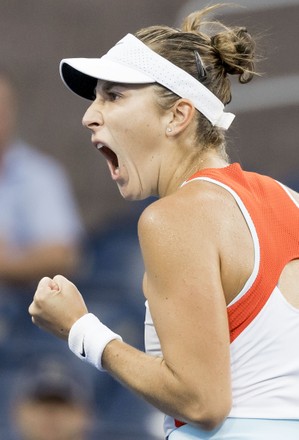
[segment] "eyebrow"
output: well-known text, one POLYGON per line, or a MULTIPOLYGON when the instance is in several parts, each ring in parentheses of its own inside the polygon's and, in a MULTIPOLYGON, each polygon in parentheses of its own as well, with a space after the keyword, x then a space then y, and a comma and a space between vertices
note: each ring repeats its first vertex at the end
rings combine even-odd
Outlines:
POLYGON ((107 91, 114 87, 114 86, 118 86, 120 84, 118 83, 109 81, 105 81, 103 85, 103 90, 107 91))
MULTIPOLYGON (((102 82, 101 90, 105 93, 109 92, 114 86, 120 85, 120 83, 113 82, 106 80, 101 80, 102 82)), ((98 81, 94 89, 94 98, 95 98, 97 93, 98 87, 98 81)))
POLYGON ((122 86, 123 84, 115 82, 108 81, 104 80, 102 86, 102 90, 105 92, 110 91, 113 87, 118 86, 122 86))
MULTIPOLYGON (((117 82, 113 81, 103 80, 98 80, 101 81, 101 91, 104 93, 109 93, 109 91, 115 87, 118 87, 124 90, 124 91, 129 89, 132 88, 139 87, 143 87, 147 85, 148 84, 134 84, 117 82)), ((97 88, 98 90, 98 86, 97 84, 94 90, 94 96, 96 96, 97 88)))

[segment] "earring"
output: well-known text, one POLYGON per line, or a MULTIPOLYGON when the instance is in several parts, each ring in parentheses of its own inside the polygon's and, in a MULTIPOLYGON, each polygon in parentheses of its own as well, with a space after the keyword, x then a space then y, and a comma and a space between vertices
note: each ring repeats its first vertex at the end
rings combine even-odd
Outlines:
POLYGON ((168 127, 167 130, 168 133, 172 132, 172 128, 170 127, 168 127))

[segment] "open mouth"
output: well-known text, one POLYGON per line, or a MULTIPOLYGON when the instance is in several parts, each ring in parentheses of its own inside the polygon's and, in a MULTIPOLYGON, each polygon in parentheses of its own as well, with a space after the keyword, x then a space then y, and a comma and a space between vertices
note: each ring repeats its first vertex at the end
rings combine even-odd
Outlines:
POLYGON ((119 169, 119 165, 117 155, 108 147, 104 145, 99 144, 97 147, 99 151, 103 154, 107 161, 110 171, 111 171, 112 177, 116 177, 117 174, 118 176, 119 169))

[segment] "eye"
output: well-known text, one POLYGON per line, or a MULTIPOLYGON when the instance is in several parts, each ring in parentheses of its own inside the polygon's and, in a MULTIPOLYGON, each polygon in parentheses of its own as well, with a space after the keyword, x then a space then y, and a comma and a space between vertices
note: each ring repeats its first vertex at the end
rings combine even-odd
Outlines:
POLYGON ((117 93, 117 92, 113 90, 110 90, 106 92, 106 94, 109 100, 111 101, 115 101, 119 99, 120 97, 120 93, 117 93))
POLYGON ((105 101, 112 102, 119 100, 123 95, 124 89, 122 86, 117 83, 107 82, 102 82, 100 80, 97 86, 97 94, 101 99, 105 101))
POLYGON ((118 100, 122 95, 120 88, 116 85, 114 85, 110 84, 104 91, 106 99, 113 102, 114 101, 118 100))

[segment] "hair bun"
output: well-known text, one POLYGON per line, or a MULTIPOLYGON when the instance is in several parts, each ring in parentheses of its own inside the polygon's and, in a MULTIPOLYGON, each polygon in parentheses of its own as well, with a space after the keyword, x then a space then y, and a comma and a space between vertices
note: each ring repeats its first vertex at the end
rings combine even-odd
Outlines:
POLYGON ((250 81, 254 74, 255 43, 245 27, 233 27, 225 30, 211 37, 211 45, 215 52, 218 56, 219 60, 227 74, 235 75, 239 75, 239 81, 242 83, 246 83, 250 81))

